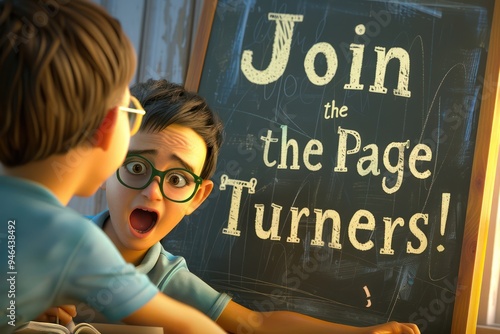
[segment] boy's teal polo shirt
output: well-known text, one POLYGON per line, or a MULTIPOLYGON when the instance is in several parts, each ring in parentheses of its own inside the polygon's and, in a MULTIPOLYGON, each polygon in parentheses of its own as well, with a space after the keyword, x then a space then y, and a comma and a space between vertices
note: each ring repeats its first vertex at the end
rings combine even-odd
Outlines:
POLYGON ((0 257, 1 261, 0 286, 0 333, 9 333, 14 330, 13 323, 17 326, 36 317, 50 307, 59 305, 89 303, 111 321, 120 320, 138 310, 158 293, 157 287, 151 283, 146 275, 137 272, 133 266, 126 263, 112 243, 103 231, 73 210, 63 206, 51 192, 40 184, 17 178, 0 176, 0 257), (12 266, 8 267, 9 255, 12 266), (6 284, 8 278, 12 284, 6 284))

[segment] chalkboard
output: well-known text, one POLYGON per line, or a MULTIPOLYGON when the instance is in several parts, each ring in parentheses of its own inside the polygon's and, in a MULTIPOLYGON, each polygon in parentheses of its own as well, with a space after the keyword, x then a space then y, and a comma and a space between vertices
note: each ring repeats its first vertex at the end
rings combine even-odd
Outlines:
MULTIPOLYGON (((218 290, 231 293, 236 302, 259 311, 289 310, 340 323, 363 326, 394 320, 417 323, 423 333, 464 333, 475 327, 484 252, 484 232, 491 205, 493 176, 489 169, 498 149, 498 117, 494 112, 499 62, 499 10, 493 1, 478 1, 258 0, 208 0, 185 87, 198 91, 221 116, 225 125, 225 139, 214 178, 215 190, 203 207, 184 221, 164 242, 168 251, 185 256, 191 269, 218 290)), ((242 329, 249 325, 242 319, 242 329)))

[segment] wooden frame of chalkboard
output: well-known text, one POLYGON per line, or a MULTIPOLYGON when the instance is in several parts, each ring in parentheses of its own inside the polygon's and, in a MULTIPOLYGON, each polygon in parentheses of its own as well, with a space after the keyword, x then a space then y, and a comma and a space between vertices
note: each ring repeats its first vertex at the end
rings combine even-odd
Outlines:
MULTIPOLYGON (((313 8, 309 11, 308 7, 321 7, 326 1, 280 1, 267 2, 274 7, 269 11, 262 1, 226 1, 206 0, 191 58, 185 85, 187 89, 199 92, 215 110, 221 113, 225 125, 229 128, 224 145, 236 145, 241 151, 229 150, 226 154, 224 146, 221 152, 221 158, 224 162, 220 185, 220 189, 229 183, 231 166, 237 169, 240 176, 235 182, 248 181, 242 188, 252 189, 255 193, 259 192, 258 185, 266 182, 251 181, 250 176, 263 175, 263 168, 277 168, 270 153, 272 144, 281 140, 287 143, 282 145, 280 174, 287 172, 291 175, 279 175, 292 185, 289 178, 293 178, 293 166, 304 169, 304 165, 308 166, 310 173, 298 176, 306 179, 321 165, 315 157, 324 155, 321 144, 327 144, 326 140, 322 142, 314 139, 319 132, 310 131, 305 135, 310 140, 304 142, 309 149, 304 152, 302 165, 291 160, 296 144, 291 134, 298 134, 300 126, 296 121, 284 118, 294 116, 302 122, 308 122, 296 114, 283 112, 280 119, 278 113, 280 108, 290 110, 290 104, 301 103, 309 109, 316 93, 313 88, 324 87, 320 108, 315 107, 325 124, 330 117, 341 126, 336 127, 340 152, 342 139, 346 142, 355 141, 362 136, 345 121, 358 111, 362 116, 356 121, 362 122, 363 117, 371 117, 354 108, 355 101, 348 97, 353 96, 381 114, 381 105, 388 109, 407 108, 408 104, 423 104, 429 112, 422 122, 416 118, 408 118, 405 127, 414 125, 419 129, 420 137, 413 141, 421 144, 414 144, 421 150, 414 154, 412 159, 420 160, 421 165, 415 165, 404 173, 402 180, 391 183, 386 179, 384 192, 373 193, 373 205, 386 202, 375 197, 409 191, 403 184, 415 178, 413 186, 428 190, 427 198, 419 216, 412 216, 427 222, 424 226, 437 226, 426 228, 414 222, 414 230, 403 238, 407 253, 400 255, 413 258, 426 257, 426 262, 435 257, 438 264, 426 264, 428 275, 423 274, 420 266, 406 268, 402 264, 400 274, 405 270, 406 280, 397 286, 397 300, 409 299, 409 306, 402 306, 406 313, 398 317, 389 317, 385 319, 417 323, 423 332, 440 333, 451 329, 451 333, 471 333, 475 332, 489 220, 492 202, 497 157, 500 140, 500 121, 499 117, 500 95, 498 87, 500 62, 500 6, 492 1, 475 1, 473 6, 470 1, 456 1, 453 8, 440 1, 379 1, 375 2, 359 1, 349 4, 345 1, 331 1, 319 10, 330 14, 311 19, 309 12, 317 12, 317 8, 313 8), (251 121, 247 118, 242 118, 237 128, 234 124, 236 116, 251 112, 241 106, 248 97, 252 108, 261 108, 277 89, 282 89, 283 100, 276 101, 272 125, 268 132, 250 133, 243 137, 232 137, 231 131, 248 131, 251 121), (247 157, 241 150, 246 146, 255 149, 250 139, 256 139, 261 144, 259 154, 264 154, 259 163, 265 167, 255 167, 255 171, 244 177, 241 176, 247 157), (301 71, 307 73, 307 77, 300 78, 298 72, 288 73, 292 65, 285 65, 282 70, 265 71, 266 66, 270 68, 286 59, 280 51, 293 49, 288 55, 290 63, 296 54, 300 54, 302 63, 298 62, 301 71), (299 39, 286 44, 287 40, 281 36, 282 49, 271 50, 277 34, 273 31, 275 26, 299 39), (437 110, 433 132, 428 132, 424 135, 424 128, 428 125, 433 113, 429 110, 437 110), (339 21, 338 25, 348 26, 341 33, 336 33, 338 26, 329 26, 331 17, 339 21), (395 58, 400 59, 399 78, 397 69, 389 69, 388 63, 395 58), (455 160, 448 157, 438 160, 439 149, 461 158, 455 160), (441 189, 439 196, 430 199, 429 195, 434 184, 441 189), (422 58, 417 58, 414 50, 415 43, 419 43, 422 58), (452 249, 454 253, 440 260, 436 254, 446 254, 447 249, 452 249), (312 31, 299 30, 314 21, 312 31), (220 75, 226 71, 237 71, 233 77, 220 75), (398 78, 384 83, 384 75, 398 78), (427 200, 436 202, 435 209, 431 210, 427 200), (435 166, 425 165, 436 156, 435 166), (293 93, 300 91, 300 99, 293 99, 293 93), (445 264, 439 261, 457 262, 456 266, 445 264), (435 243, 444 242, 436 247, 434 241, 440 237, 445 237, 435 243), (235 86, 242 86, 245 92, 238 92, 235 86), (425 141, 426 136, 433 138, 434 146, 429 141, 425 141), (417 294, 425 296, 419 305, 417 294), (384 95, 385 100, 373 97, 377 94, 384 95), (371 67, 371 74, 362 74, 362 72, 371 67), (453 143, 459 142, 457 150, 451 147, 453 143), (228 94, 237 94, 237 99, 231 99, 228 94), (399 100, 393 105, 385 101, 390 100, 399 100), (447 267, 440 273, 436 266, 447 267), (346 66, 341 78, 337 78, 342 69, 346 66), (441 183, 433 182, 439 178, 446 180, 441 183), (341 96, 338 89, 340 84, 341 90, 345 95, 341 96), (417 280, 426 281, 420 285, 416 284, 417 280), (456 187, 450 185, 462 182, 464 183, 456 187), (411 67, 403 67, 406 60, 411 67), (344 35, 339 38, 330 38, 330 36, 344 35), (283 162, 283 150, 290 150, 284 156, 283 162), (361 8, 369 3, 370 9, 361 8), (448 211, 442 218, 445 206, 448 211), (354 12, 363 13, 358 18, 354 12), (226 31, 239 33, 234 36, 226 31), (233 45, 232 53, 226 52, 233 45), (227 80, 227 84, 222 84, 220 80, 227 80), (463 142, 472 143, 469 148, 463 142), (327 33, 325 27, 330 28, 331 32, 327 33), (424 173, 424 169, 435 176, 424 173), (448 121, 448 127, 441 126, 448 121), (460 44, 455 50, 454 43, 460 44), (415 283, 413 290, 408 287, 415 283), (425 247, 424 253, 418 251, 425 247), (460 42, 469 38, 469 42, 460 42), (357 21, 349 22, 354 17, 357 21), (434 39, 441 39, 438 44, 434 39), (449 70, 444 74, 439 71, 449 70), (443 86, 448 87, 445 93, 443 86), (413 312, 410 306, 415 305, 413 312), (423 166, 431 166, 427 170, 423 166), (419 235, 422 231, 426 236, 419 235), (456 75, 449 74, 456 71, 456 75), (240 10, 246 11, 243 15, 240 10)), ((244 253, 235 246, 244 233, 250 233, 250 229, 245 230, 244 224, 253 224, 249 208, 236 207, 241 211, 239 225, 231 225, 231 216, 227 219, 227 211, 235 208, 230 204, 230 209, 214 210, 208 213, 217 220, 223 221, 224 233, 217 224, 210 227, 216 230, 217 242, 222 242, 236 257, 244 253), (221 241, 222 237, 229 239, 221 241)), ((309 210, 297 212, 302 207, 296 204, 287 217, 293 216, 288 239, 281 226, 279 231, 283 233, 283 239, 272 226, 266 231, 262 224, 258 225, 255 217, 255 228, 260 234, 256 240, 276 244, 279 240, 283 243, 285 238, 291 244, 304 237, 297 226, 306 215, 300 215, 309 210)), ((189 263, 194 262, 191 269, 219 289, 230 291, 237 295, 249 286, 234 284, 238 280, 242 281, 249 276, 242 275, 234 280, 229 279, 222 284, 219 276, 211 276, 219 267, 210 265, 211 259, 201 255, 201 261, 205 263, 196 263, 196 253, 191 261, 186 254, 189 263)), ((375 227, 358 220, 358 229, 354 228, 349 237, 357 250, 373 245, 367 239, 359 235, 361 229, 365 229, 373 235, 375 227), (366 242, 355 243, 361 239, 366 242)), ((361 319, 366 316, 368 321, 380 321, 379 317, 364 313, 364 309, 346 305, 351 310, 360 310, 357 317, 347 311, 344 318, 325 319, 359 325, 367 325, 361 319)), ((362 154, 353 146, 345 143, 344 156, 332 154, 336 172, 356 169, 356 165, 342 165, 342 159, 348 157, 350 153, 362 154)), ((358 174, 350 187, 367 186, 359 184, 359 176, 371 173, 374 179, 377 174, 376 168, 367 167, 374 155, 358 160, 358 174)), ((412 225, 404 219, 411 219, 398 211, 403 220, 392 220, 384 215, 386 232, 399 226, 412 225)), ((303 240, 292 245, 306 245, 303 247, 329 248, 320 239, 309 236, 310 245, 303 240)), ((261 291, 255 287, 253 303, 247 302, 248 307, 263 305, 264 301, 254 296, 259 295, 276 296, 267 290, 261 291)), ((299 275, 301 291, 313 295, 318 289, 308 286, 308 290, 304 288, 306 279, 311 279, 310 271, 305 274, 299 275)), ((333 232, 329 250, 348 249, 342 243, 342 239, 334 239, 333 232)), ((393 250, 385 237, 386 244, 375 257, 390 257, 393 250)), ((325 176, 316 180, 326 184, 339 176, 330 170, 325 176)), ((310 315, 325 318, 312 302, 306 311, 311 310, 310 315)), ((376 298, 373 288, 371 298, 366 285, 364 298, 368 299, 369 304, 374 303, 376 298)), ((413 207, 412 203, 421 201, 412 195, 405 199, 409 207, 413 207)), ((395 314, 396 302, 389 298, 387 302, 391 304, 391 315, 395 314)), ((280 213, 282 206, 273 202, 273 214, 280 213)), ((219 200, 209 200, 207 206, 221 206, 219 200)), ((290 296, 308 304, 287 289, 284 296, 290 296)), ((399 146, 400 154, 409 142, 414 143, 410 140, 399 146)), ((278 308, 286 304, 276 302, 268 304, 278 308)), ((309 200, 317 204, 317 197, 309 194, 309 200)), ((352 200, 355 195, 350 193, 342 201, 352 200)), ((363 201, 369 205, 372 199, 369 194, 363 201)), ((335 258, 336 265, 343 265, 343 259, 335 258)), ((381 124, 375 117, 369 123, 377 125, 381 124)), ((199 246, 199 254, 210 248, 199 246)), ((221 274, 230 277, 234 276, 234 271, 221 274)), ((195 219, 207 220, 208 215, 202 215, 195 219)), ((336 182, 336 189, 347 185, 336 182)), ((369 151, 375 147, 368 145, 363 148, 369 151)), ((330 276, 338 278, 338 272, 334 273, 330 272, 330 276)), ((183 249, 187 253, 193 254, 197 251, 183 249)), ((385 276, 395 273, 385 269, 385 276)), ((251 239, 245 239, 246 247, 251 243, 251 239)), ((261 270, 262 267, 254 266, 252 270, 261 270)), ((196 244, 200 241, 196 238, 190 245, 196 244)), ((298 306, 292 310, 305 311, 298 306)), ((300 257, 300 261, 305 261, 303 252, 300 257)), ((278 182, 277 172, 272 176, 278 182)), ((347 238, 347 234, 340 234, 341 238, 347 238)), ((391 148, 398 145, 393 140, 391 148)), ((388 162, 388 169, 395 170, 388 162)), ((366 263, 374 263, 372 257, 366 263)), ((322 267, 338 268, 334 266, 327 267, 321 262, 322 267)), ((269 213, 265 218, 272 221, 269 213)), ((327 160, 322 160, 323 165, 327 165, 327 160)), ((255 204, 256 211, 262 208, 255 204)), ((285 268, 283 278, 287 272, 289 268, 285 268)), ((224 258, 230 264, 236 263, 224 258)), ((221 196, 224 192, 219 192, 216 196, 221 196)), ((211 248, 215 240, 210 240, 211 248)), ((387 153, 387 162, 391 159, 387 153)), ((379 184, 385 181, 376 180, 379 184)), ((315 206, 317 212, 322 211, 315 206)), ((411 131, 404 133, 409 136, 411 131)), ((252 287, 259 286, 256 282, 252 287)), ((182 253, 182 247, 177 251, 182 253)), ((242 262, 251 260, 245 258, 242 262)), ((343 179, 344 183, 351 182, 343 179)), ((340 225, 340 229, 347 229, 340 225)), ((391 240, 396 244, 396 239, 391 240)), ((385 143, 391 140, 385 139, 385 143)))

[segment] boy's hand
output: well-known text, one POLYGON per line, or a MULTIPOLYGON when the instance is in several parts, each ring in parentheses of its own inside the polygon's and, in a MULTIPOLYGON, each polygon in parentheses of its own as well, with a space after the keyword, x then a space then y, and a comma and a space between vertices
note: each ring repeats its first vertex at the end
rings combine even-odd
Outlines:
POLYGON ((36 318, 35 321, 57 323, 61 324, 65 326, 73 320, 77 313, 75 305, 61 305, 63 306, 54 307, 50 308, 36 318))
POLYGON ((393 334, 391 333, 400 334, 420 334, 420 332, 417 325, 409 323, 399 323, 394 321, 374 326, 368 327, 363 328, 362 333, 373 334, 393 334))

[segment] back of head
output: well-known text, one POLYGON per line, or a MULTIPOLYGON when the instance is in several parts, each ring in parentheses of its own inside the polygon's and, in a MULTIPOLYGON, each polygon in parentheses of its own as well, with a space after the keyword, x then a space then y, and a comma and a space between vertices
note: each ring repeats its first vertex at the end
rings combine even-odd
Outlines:
POLYGON ((117 20, 113 18, 101 7, 89 1, 77 0, 1 0, 0 5, 0 75, 2 79, 0 95, 0 161, 6 166, 13 167, 44 159, 52 155, 65 153, 79 145, 91 140, 102 121, 108 108, 118 104, 135 71, 136 61, 133 47, 117 20))
POLYGON ((200 176, 204 179, 210 178, 214 173, 216 168, 217 158, 222 141, 223 124, 217 114, 212 111, 204 99, 195 93, 185 90, 182 86, 163 80, 150 80, 134 85, 131 89, 131 95, 135 96, 141 103, 146 111, 140 130, 155 133, 161 131, 171 124, 175 124, 187 127, 192 129, 204 140, 207 145, 207 155, 203 169, 200 176))

